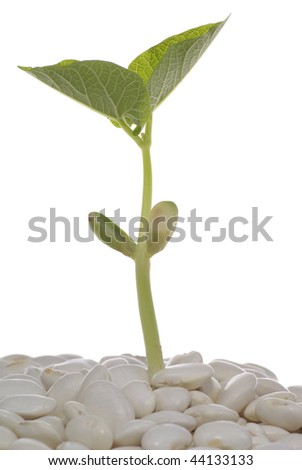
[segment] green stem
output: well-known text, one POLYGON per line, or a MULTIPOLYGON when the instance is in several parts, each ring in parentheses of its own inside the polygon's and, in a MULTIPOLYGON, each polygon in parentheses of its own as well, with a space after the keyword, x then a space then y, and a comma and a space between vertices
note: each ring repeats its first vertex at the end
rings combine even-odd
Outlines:
POLYGON ((135 261, 136 271, 136 280, 138 300, 141 322, 144 338, 147 362, 149 378, 151 379, 156 372, 164 368, 160 342, 152 296, 150 281, 150 260, 144 255, 144 242, 137 245, 137 253, 135 261))
MULTIPOLYGON (((147 121, 145 133, 143 137, 143 142, 141 146, 142 151, 143 163, 143 193, 141 213, 141 218, 146 218, 144 219, 149 220, 150 212, 152 208, 152 170, 150 148, 152 143, 151 139, 152 131, 152 117, 147 121)), ((140 228, 143 230, 143 227, 140 228)))
MULTIPOLYGON (((149 377, 151 378, 155 373, 164 367, 163 359, 161 349, 157 324, 152 296, 150 280, 150 260, 147 251, 147 245, 146 241, 140 241, 137 245, 135 260, 137 293, 141 322, 145 345, 149 377)), ((141 218, 149 221, 152 204, 152 171, 150 149, 151 145, 152 123, 152 118, 150 118, 146 125, 145 133, 142 139, 141 147, 143 160, 143 193, 141 213, 141 218)), ((140 236, 142 236, 145 229, 143 222, 140 229, 140 236)))

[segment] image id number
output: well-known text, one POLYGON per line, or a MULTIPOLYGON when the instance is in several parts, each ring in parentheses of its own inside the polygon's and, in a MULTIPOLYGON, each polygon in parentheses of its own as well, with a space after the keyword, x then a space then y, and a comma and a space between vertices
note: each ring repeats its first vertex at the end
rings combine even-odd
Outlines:
POLYGON ((195 465, 204 465, 208 466, 215 465, 215 466, 222 465, 226 466, 228 465, 232 466, 239 465, 253 465, 253 455, 215 455, 211 454, 209 455, 203 455, 199 456, 195 455, 190 459, 190 463, 192 463, 195 465))

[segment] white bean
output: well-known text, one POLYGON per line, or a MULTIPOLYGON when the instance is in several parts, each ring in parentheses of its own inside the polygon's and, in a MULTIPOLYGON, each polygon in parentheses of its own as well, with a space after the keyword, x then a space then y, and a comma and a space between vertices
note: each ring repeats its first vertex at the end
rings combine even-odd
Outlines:
POLYGON ((232 363, 221 360, 214 360, 209 363, 209 365, 214 368, 214 373, 213 377, 219 381, 219 382, 223 381, 227 381, 229 380, 236 375, 243 373, 244 373, 244 369, 232 363))
POLYGON ((143 449, 154 450, 179 450, 186 449, 191 446, 192 440, 192 436, 190 432, 186 429, 181 426, 174 424, 168 423, 157 425, 148 430, 143 436, 141 441, 141 445, 143 449))
POLYGON ((34 439, 28 438, 20 438, 16 440, 10 445, 10 446, 8 450, 51 450, 51 448, 42 442, 34 439))
POLYGON ((259 400, 259 398, 257 398, 253 400, 244 408, 243 413, 244 418, 245 418, 250 421, 255 422, 259 422, 261 421, 256 414, 255 409, 257 404, 259 400))
POLYGON ((93 415, 83 415, 70 420, 66 427, 66 435, 68 440, 78 442, 93 450, 110 450, 113 442, 113 435, 110 429, 104 420, 97 416, 93 415))
POLYGON ((86 406, 82 403, 75 401, 67 401, 64 406, 64 411, 65 415, 67 418, 67 420, 70 420, 76 417, 88 414, 88 410, 86 406))
POLYGON ((52 364, 60 362, 58 363, 60 363, 64 361, 64 360, 63 356, 47 355, 41 355, 43 356, 38 356, 34 358, 35 362, 36 362, 41 366, 44 368, 52 364))
POLYGON ((38 395, 31 395, 29 394, 25 395, 21 394, 5 398, 0 403, 0 409, 5 409, 11 411, 18 414, 22 417, 28 419, 32 419, 40 417, 46 415, 50 413, 55 409, 56 405, 56 401, 52 398, 42 396, 38 395))
POLYGON ((21 417, 21 416, 11 411, 4 409, 0 409, 0 426, 3 426, 9 428, 13 431, 14 431, 16 424, 17 424, 25 419, 21 417))
POLYGON ((243 427, 231 421, 216 421, 203 424, 196 429, 194 435, 193 440, 195 446, 206 446, 226 450, 238 450, 251 449, 252 443, 252 439, 250 433, 243 427))
POLYGON ((48 446, 53 449, 57 447, 60 443, 61 439, 59 435, 53 427, 49 423, 37 420, 28 420, 22 422, 17 425, 15 431, 19 438, 30 438, 42 442, 48 446))
POLYGON ((190 406, 201 405, 212 403, 213 403, 212 399, 205 393, 198 390, 193 390, 189 392, 191 397, 191 399, 190 406))
POLYGON ((292 386, 288 387, 288 390, 296 395, 296 401, 301 402, 302 402, 302 385, 294 385, 296 386, 292 386))
POLYGON ((253 435, 262 435, 266 436, 266 434, 262 426, 259 424, 252 422, 246 422, 244 425, 246 430, 247 430, 253 435))
POLYGON ((67 373, 64 371, 54 369, 50 367, 47 367, 42 371, 41 376, 41 380, 46 390, 47 390, 56 382, 63 376, 67 373))
POLYGON ((252 373, 258 378, 267 378, 267 375, 263 372, 262 372, 259 370, 252 368, 248 367, 244 367, 244 370, 247 372, 252 373))
POLYGON ((214 402, 216 401, 222 389, 221 385, 216 378, 212 377, 210 377, 200 388, 199 390, 203 392, 214 402))
POLYGON ((57 370, 64 371, 62 372, 74 373, 76 372, 81 373, 85 370, 89 370, 93 368, 97 363, 97 362, 89 359, 85 359, 77 357, 75 358, 71 358, 65 361, 53 364, 49 366, 51 368, 57 370))
POLYGON ((147 370, 145 367, 138 365, 130 364, 132 365, 120 365, 112 367, 109 370, 111 381, 120 388, 121 388, 129 382, 136 380, 140 381, 144 381, 149 383, 149 380, 147 370))
POLYGON ((257 378, 253 374, 247 373, 243 373, 233 376, 227 383, 220 393, 216 402, 234 410, 240 412, 253 400, 255 396, 255 392, 257 384, 257 378))
POLYGON ((216 404, 208 404, 206 405, 198 405, 188 408, 184 413, 195 418, 198 426, 204 423, 212 421, 230 420, 231 421, 238 422, 239 416, 237 412, 224 406, 216 404))
POLYGON ((16 374, 11 374, 2 378, 1 380, 16 380, 14 379, 28 380, 37 384, 44 388, 40 377, 38 378, 31 375, 28 375, 24 373, 14 373, 16 374))
POLYGON ((112 383, 104 381, 95 381, 87 386, 83 392, 83 397, 82 402, 88 409, 90 414, 94 414, 103 418, 111 429, 113 430, 125 423, 135 418, 135 414, 133 406, 127 397, 117 386, 112 383))
POLYGON ((38 367, 39 365, 38 363, 34 361, 34 359, 28 356, 22 355, 10 355, 12 356, 7 356, 3 358, 5 361, 5 365, 3 365, 0 369, 0 378, 5 377, 11 374, 18 373, 23 373, 27 367, 33 365, 38 367))
POLYGON ((115 447, 126 446, 139 446, 141 442, 142 437, 147 430, 156 425, 153 421, 143 420, 142 418, 137 420, 132 420, 122 426, 116 431, 114 439, 115 447))
POLYGON ((141 418, 144 416, 153 412, 155 408, 156 404, 156 397, 153 390, 151 389, 150 385, 143 381, 136 380, 127 383, 126 385, 122 387, 122 391, 131 403, 135 412, 135 418, 141 418))
POLYGON ((191 352, 173 356, 173 357, 168 360, 166 366, 176 365, 176 364, 197 363, 203 363, 203 361, 202 357, 200 353, 195 351, 191 351, 191 352))
POLYGON ((11 354, 5 356, 0 360, 5 361, 6 365, 7 363, 11 363, 12 365, 15 363, 20 363, 20 364, 27 360, 31 362, 33 361, 33 358, 31 356, 23 354, 11 354))
POLYGON ((185 388, 188 390, 192 390, 196 389, 200 387, 212 376, 214 371, 210 366, 206 364, 194 363, 189 363, 185 364, 179 364, 170 366, 165 368, 154 374, 151 380, 151 384, 156 388, 167 386, 180 386, 185 388))
POLYGON ((269 440, 265 435, 261 435, 257 434, 259 435, 251 435, 252 443, 252 449, 261 445, 265 445, 269 444, 270 441, 269 440))
POLYGON ((259 377, 258 382, 256 389, 256 393, 258 396, 262 396, 271 393, 281 391, 289 391, 277 381, 273 379, 269 378, 260 378, 259 377))
POLYGON ((263 430, 265 434, 271 442, 277 441, 283 437, 289 435, 289 432, 283 428, 276 426, 263 424, 259 424, 259 425, 263 430))
POLYGON ((240 426, 245 426, 247 424, 247 420, 244 418, 240 416, 237 422, 237 424, 242 425, 240 426))
POLYGON ((122 357, 115 357, 106 360, 102 362, 102 364, 106 369, 110 369, 108 368, 116 366, 121 365, 128 365, 129 363, 126 358, 122 357))
POLYGON ((144 419, 153 421, 158 424, 169 423, 176 424, 185 428, 190 431, 194 429, 197 425, 196 419, 191 416, 185 414, 178 411, 166 410, 164 411, 160 411, 144 416, 143 420, 144 419))
POLYGON ((40 383, 40 385, 42 385, 41 378, 42 367, 32 366, 30 366, 26 368, 24 372, 25 379, 32 380, 34 379, 39 381, 40 383))
POLYGON ((12 396, 12 395, 25 394, 30 394, 45 395, 46 391, 39 385, 33 381, 24 379, 23 380, 19 379, 11 379, 7 380, 0 380, 0 399, 12 396))
POLYGON ((296 403, 287 400, 276 398, 268 398, 264 399, 259 399, 257 405, 256 403, 255 412, 259 419, 265 424, 269 424, 281 427, 289 431, 296 431, 302 427, 302 408, 296 403))
POLYGON ((266 444, 261 444, 257 446, 253 447, 253 450, 293 450, 293 448, 288 445, 276 442, 270 442, 266 444))
POLYGON ((68 441, 64 441, 55 449, 58 450, 89 450, 89 448, 83 444, 79 443, 80 442, 68 441))
POLYGON ((191 396, 189 391, 181 387, 163 387, 158 389, 154 392, 156 399, 156 411, 165 410, 184 411, 189 407, 191 400, 191 396))
POLYGON ((115 447, 111 450, 139 450, 143 449, 139 446, 117 446, 119 447, 115 447))
POLYGON ((57 404, 53 414, 60 417, 64 417, 64 406, 66 402, 74 399, 78 392, 82 383, 84 376, 80 373, 77 372, 73 373, 69 373, 62 376, 59 380, 54 383, 48 391, 47 394, 48 397, 55 399, 57 404))
POLYGON ((119 357, 125 358, 128 362, 130 364, 139 365, 144 367, 147 368, 146 359, 146 357, 140 356, 135 356, 128 354, 123 354, 119 357))
POLYGON ((278 380, 276 375, 269 369, 260 365, 252 363, 246 363, 241 365, 244 368, 253 368, 260 371, 261 372, 267 376, 265 377, 271 378, 275 380, 278 380))
POLYGON ((36 422, 37 421, 45 422, 51 425, 58 435, 60 439, 62 442, 65 438, 65 425, 64 420, 56 416, 42 416, 44 417, 37 418, 36 422))
POLYGON ((17 435, 10 429, 2 426, 0 424, 0 450, 7 450, 13 443, 17 439, 17 435))
POLYGON ((292 448, 296 450, 302 450, 302 434, 298 433, 293 433, 289 434, 280 438, 277 442, 280 444, 284 445, 288 445, 292 448))
POLYGON ((96 364, 93 368, 89 370, 85 377, 84 377, 78 392, 76 396, 75 397, 77 401, 81 400, 82 393, 85 388, 91 383, 92 383, 97 380, 105 380, 110 381, 110 375, 108 371, 105 366, 100 364, 96 364))
POLYGON ((296 395, 293 393, 287 390, 285 391, 279 391, 273 392, 263 395, 259 397, 259 400, 269 398, 279 398, 292 401, 296 401, 296 395))

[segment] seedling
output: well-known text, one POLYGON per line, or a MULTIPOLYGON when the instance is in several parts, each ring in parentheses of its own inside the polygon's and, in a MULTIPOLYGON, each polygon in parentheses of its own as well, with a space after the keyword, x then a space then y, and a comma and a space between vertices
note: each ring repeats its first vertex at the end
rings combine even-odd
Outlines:
POLYGON ((134 261, 136 269, 136 281, 138 301, 149 375, 151 377, 164 366, 150 284, 150 259, 165 247, 175 228, 178 212, 177 207, 172 201, 161 201, 152 208, 152 171, 150 150, 152 139, 152 121, 153 113, 162 102, 174 89, 196 63, 224 25, 225 21, 198 27, 170 37, 139 55, 132 61, 127 69, 110 62, 98 60, 77 61, 73 60, 65 60, 55 65, 42 67, 19 67, 48 85, 105 116, 117 127, 123 130, 141 150, 143 163, 143 188, 139 235, 137 242, 111 220, 101 213, 93 212, 89 214, 89 224, 94 233, 101 241, 134 261))

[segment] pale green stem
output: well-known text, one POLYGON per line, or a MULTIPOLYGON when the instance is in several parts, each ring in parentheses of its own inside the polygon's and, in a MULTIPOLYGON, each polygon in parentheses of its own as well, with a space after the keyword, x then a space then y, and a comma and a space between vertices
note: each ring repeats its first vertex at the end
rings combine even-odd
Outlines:
MULTIPOLYGON (((141 212, 141 218, 145 218, 148 221, 152 207, 152 170, 150 150, 151 145, 152 125, 152 117, 147 121, 145 133, 143 137, 143 142, 141 145, 143 161, 143 192, 141 212)), ((143 227, 140 228, 143 230, 143 227)))
MULTIPOLYGON (((140 315, 145 344, 147 361, 149 377, 151 378, 155 373, 164 367, 155 313, 152 296, 150 280, 150 259, 147 252, 147 241, 137 243, 137 249, 135 258, 136 278, 136 285, 140 315)), ((141 217, 149 222, 152 205, 152 171, 150 149, 151 145, 152 125, 152 117, 147 121, 142 147, 141 145, 143 160, 143 172, 144 176, 143 187, 143 193, 141 217)), ((140 235, 143 235, 144 229, 144 224, 141 224, 141 231, 140 235)))
MULTIPOLYGON (((147 241, 141 241, 137 243, 135 259, 136 277, 137 293, 141 322, 144 339, 149 377, 151 378, 158 371, 164 367, 158 330, 151 290, 150 277, 150 259, 147 252, 147 241)), ((134 139, 140 147, 142 151, 143 163, 143 192, 141 214, 141 218, 149 221, 152 204, 152 171, 150 151, 151 144, 152 122, 152 117, 147 122, 143 137, 138 142, 138 138, 134 139)), ((142 237, 144 230, 144 224, 141 224, 140 233, 142 237)))
MULTIPOLYGON (((147 252, 147 241, 141 241, 137 243, 135 257, 136 280, 138 301, 140 316, 145 346, 148 370, 148 374, 150 378, 159 370, 164 368, 164 364, 161 349, 157 324, 152 296, 150 280, 150 258, 147 252)), ((152 170, 150 150, 151 145, 152 125, 152 117, 146 122, 145 133, 140 136, 135 136, 129 126, 123 122, 119 122, 122 128, 136 143, 140 148, 142 152, 143 162, 143 192, 141 212, 141 220, 149 221, 152 204, 152 170)), ((145 226, 143 222, 141 224, 139 238, 144 235, 145 226)))
POLYGON ((146 354, 149 378, 151 379, 156 372, 164 368, 160 342, 152 297, 150 281, 150 262, 149 258, 145 256, 143 242, 137 245, 137 253, 135 261, 136 269, 136 280, 138 301, 141 321, 145 345, 146 354))

